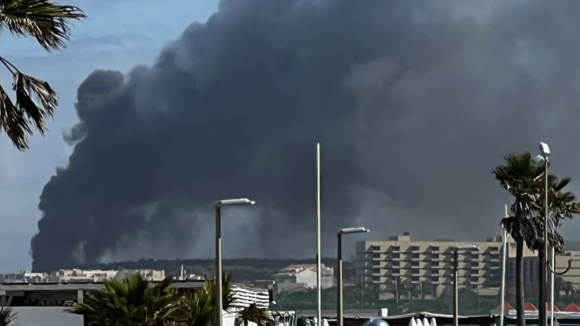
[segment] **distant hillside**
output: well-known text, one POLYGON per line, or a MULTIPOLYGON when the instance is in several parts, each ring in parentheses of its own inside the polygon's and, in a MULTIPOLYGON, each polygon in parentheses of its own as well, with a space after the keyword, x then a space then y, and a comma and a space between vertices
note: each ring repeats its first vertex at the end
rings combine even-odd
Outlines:
MULTIPOLYGON (((142 259, 138 261, 119 262, 104 264, 93 264, 78 266, 74 266, 74 268, 89 269, 102 269, 106 270, 115 269, 151 269, 164 270, 168 276, 179 276, 182 264, 189 274, 194 274, 202 276, 213 276, 214 272, 214 260, 210 259, 167 260, 142 259)), ((316 260, 312 259, 295 260, 297 259, 267 259, 244 258, 240 259, 223 259, 223 268, 232 272, 232 280, 237 283, 251 283, 256 280, 264 280, 273 279, 272 275, 287 266, 294 264, 314 264, 316 260)), ((353 263, 343 262, 343 273, 346 280, 353 280, 355 271, 353 263)), ((336 267, 336 259, 332 258, 323 258, 322 262, 326 267, 336 267)))

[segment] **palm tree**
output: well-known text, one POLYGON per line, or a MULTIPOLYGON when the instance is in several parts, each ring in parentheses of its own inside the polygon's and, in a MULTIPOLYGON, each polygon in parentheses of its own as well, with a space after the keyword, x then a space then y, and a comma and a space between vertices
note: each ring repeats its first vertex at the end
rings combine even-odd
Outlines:
MULTIPOLYGON (((543 237, 544 225, 543 216, 544 168, 532 165, 530 152, 521 154, 510 154, 505 157, 505 164, 496 167, 492 172, 503 188, 509 192, 515 199, 511 207, 509 216, 500 221, 502 225, 516 242, 516 305, 518 326, 525 325, 524 311, 523 256, 523 248, 525 243, 530 249, 538 251, 540 260, 544 258, 543 247, 543 237)), ((567 178, 560 180, 552 175, 548 175, 549 201, 549 220, 548 231, 550 244, 559 252, 563 249, 563 239, 556 230, 561 224, 564 219, 571 218, 573 214, 579 214, 578 204, 574 195, 569 192, 563 192, 564 188, 570 183, 571 179, 567 178)))
MULTIPOLYGON (((186 312, 185 320, 184 324, 190 326, 206 326, 214 324, 215 312, 215 301, 216 299, 215 292, 216 281, 206 278, 203 288, 192 295, 188 295, 182 302, 186 312)), ((227 272, 222 275, 222 289, 223 299, 222 304, 224 310, 229 310, 234 300, 233 290, 231 284, 231 274, 227 272)))
MULTIPOLYGON (((48 83, 23 73, 5 58, 0 56, 0 61, 13 76, 13 83, 12 88, 15 94, 16 104, 11 100, 4 88, 0 85, 0 132, 4 131, 19 150, 24 150, 28 148, 27 136, 32 134, 32 124, 42 135, 47 131, 45 118, 53 116, 58 102, 56 93, 48 83)), ((0 0, 0 28, 7 30, 14 34, 33 38, 47 51, 63 49, 70 38, 71 33, 70 28, 72 21, 87 18, 82 10, 74 6, 56 4, 46 0, 0 0)))
MULTIPOLYGON (((233 302, 234 298, 232 289, 231 284, 231 273, 225 271, 222 275, 222 293, 223 301, 222 305, 224 310, 228 310, 233 302)), ((210 298, 212 305, 215 305, 216 296, 215 298, 216 290, 215 292, 216 281, 206 278, 204 285, 204 290, 210 298)))
POLYGON ((254 303, 243 309, 236 314, 235 325, 238 326, 242 325, 247 326, 249 322, 253 322, 258 326, 267 326, 268 323, 274 321, 272 316, 268 310, 268 309, 259 307, 254 303))
POLYGON ((94 293, 87 293, 87 297, 83 303, 73 303, 72 307, 68 312, 85 316, 90 323, 95 323, 102 326, 154 326, 169 325, 184 319, 184 313, 179 296, 176 289, 170 287, 171 283, 169 278, 157 284, 152 284, 139 274, 122 279, 109 279, 104 281, 104 290, 94 293))
POLYGON ((1 309, 0 307, 0 326, 7 326, 14 322, 16 318, 17 313, 13 312, 11 308, 2 307, 1 309))

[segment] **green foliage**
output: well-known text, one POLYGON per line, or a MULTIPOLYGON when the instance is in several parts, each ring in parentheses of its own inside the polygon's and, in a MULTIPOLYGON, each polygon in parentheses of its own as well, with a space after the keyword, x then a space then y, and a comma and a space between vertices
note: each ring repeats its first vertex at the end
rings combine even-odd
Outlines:
MULTIPOLYGON (((68 312, 85 316, 86 320, 101 326, 207 326, 213 324, 215 313, 214 307, 215 301, 215 280, 206 280, 202 289, 194 293, 179 293, 176 289, 171 287, 170 279, 154 284, 144 279, 141 275, 137 274, 124 279, 109 279, 104 282, 105 289, 95 293, 87 293, 87 297, 83 303, 73 303, 68 312)), ((233 293, 230 282, 230 276, 226 273, 223 277, 223 303, 224 309, 228 309, 233 301, 233 293)))
POLYGON ((241 325, 248 326, 248 323, 251 322, 255 323, 257 326, 266 326, 270 322, 274 321, 272 316, 267 309, 263 308, 259 308, 256 304, 252 304, 247 307, 243 309, 236 314, 235 323, 237 326, 241 325))
POLYGON ((84 315, 89 321, 102 325, 134 326, 139 325, 166 325, 181 319, 181 311, 179 303, 179 297, 176 290, 170 287, 170 281, 166 280, 158 284, 153 285, 138 274, 122 279, 109 279, 104 282, 105 290, 94 293, 87 293, 87 299, 82 303, 74 303, 69 312, 76 314, 84 315))

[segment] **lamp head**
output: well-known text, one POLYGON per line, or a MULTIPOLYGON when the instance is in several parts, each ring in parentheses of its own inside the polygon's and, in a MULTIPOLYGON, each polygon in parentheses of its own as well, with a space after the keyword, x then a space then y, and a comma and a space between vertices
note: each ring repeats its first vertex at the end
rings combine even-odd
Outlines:
POLYGON ((361 233, 366 233, 370 232, 370 230, 363 227, 352 227, 350 228, 344 228, 339 230, 338 233, 339 234, 344 234, 361 233))
POLYGON ((462 246, 457 246, 453 247, 452 246, 453 250, 458 251, 462 250, 467 251, 479 251, 479 247, 474 245, 464 245, 462 246))
POLYGON ((544 158, 548 158, 549 157, 551 153, 548 144, 544 143, 545 142, 540 142, 539 145, 541 153, 544 158))
POLYGON ((247 198, 241 198, 237 199, 230 199, 222 200, 215 202, 214 206, 216 207, 229 206, 251 205, 255 205, 255 201, 252 201, 247 198))

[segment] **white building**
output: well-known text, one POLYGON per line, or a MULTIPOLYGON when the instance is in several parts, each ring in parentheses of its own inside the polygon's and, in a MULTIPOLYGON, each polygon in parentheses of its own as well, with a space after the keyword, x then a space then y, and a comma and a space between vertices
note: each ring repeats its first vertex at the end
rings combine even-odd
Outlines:
POLYGON ((55 283, 96 282, 102 282, 106 279, 115 278, 124 278, 130 275, 140 274, 148 280, 151 281, 160 281, 165 279, 165 272, 161 270, 92 270, 70 269, 72 270, 60 270, 50 273, 34 273, 23 271, 16 273, 4 274, 0 276, 0 283, 55 283))
MULTIPOLYGON (((291 265, 283 269, 278 273, 274 275, 274 290, 277 292, 281 292, 307 288, 315 288, 317 285, 317 270, 315 264, 294 264, 296 265, 291 265)), ((330 288, 334 286, 334 281, 333 268, 326 267, 322 264, 321 275, 321 288, 330 288)))

